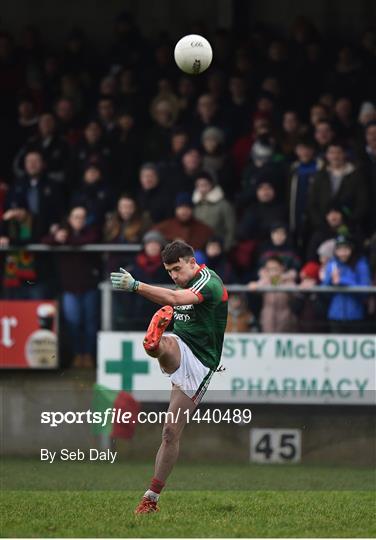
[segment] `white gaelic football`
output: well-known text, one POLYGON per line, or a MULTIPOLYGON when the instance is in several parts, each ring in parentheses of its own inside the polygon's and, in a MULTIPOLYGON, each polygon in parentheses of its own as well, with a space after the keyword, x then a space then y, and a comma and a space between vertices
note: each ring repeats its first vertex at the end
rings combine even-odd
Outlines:
POLYGON ((175 62, 182 71, 188 74, 198 75, 206 70, 211 64, 213 55, 211 45, 204 37, 194 34, 193 34, 182 37, 175 46, 174 54, 175 62))

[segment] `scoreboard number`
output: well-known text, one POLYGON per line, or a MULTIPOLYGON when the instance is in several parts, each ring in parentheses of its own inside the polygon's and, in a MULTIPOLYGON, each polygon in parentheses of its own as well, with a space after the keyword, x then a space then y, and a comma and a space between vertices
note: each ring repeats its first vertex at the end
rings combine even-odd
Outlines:
POLYGON ((250 431, 250 461, 261 463, 296 463, 301 461, 301 430, 295 429, 252 428, 250 431))

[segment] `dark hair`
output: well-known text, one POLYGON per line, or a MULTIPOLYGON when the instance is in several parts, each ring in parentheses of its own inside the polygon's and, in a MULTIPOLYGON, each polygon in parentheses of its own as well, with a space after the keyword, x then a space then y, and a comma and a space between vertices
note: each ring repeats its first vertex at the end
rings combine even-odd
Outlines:
POLYGON ((177 240, 166 245, 164 249, 161 254, 163 263, 168 264, 173 264, 180 261, 178 260, 181 258, 185 259, 194 257, 194 251, 192 247, 188 244, 183 241, 177 240))
POLYGON ((300 145, 308 148, 315 149, 316 145, 314 140, 308 136, 304 136, 300 138, 296 141, 295 148, 300 145))
POLYGON ((327 124, 333 132, 335 131, 333 125, 333 123, 328 119, 322 118, 317 122, 316 126, 324 124, 327 124))
POLYGON ((329 143, 327 149, 328 149, 331 147, 341 148, 344 153, 346 154, 346 147, 344 143, 341 140, 335 139, 329 143))
POLYGON ((285 267, 285 266, 282 260, 279 256, 275 255, 272 255, 266 259, 265 264, 266 264, 271 261, 273 262, 277 262, 280 266, 285 267))

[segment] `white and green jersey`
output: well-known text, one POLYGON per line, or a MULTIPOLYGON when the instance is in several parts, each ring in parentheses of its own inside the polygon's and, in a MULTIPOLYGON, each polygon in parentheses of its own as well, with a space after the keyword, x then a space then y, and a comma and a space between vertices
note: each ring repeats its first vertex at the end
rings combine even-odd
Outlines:
POLYGON ((228 301, 228 295, 221 279, 215 272, 204 265, 201 265, 195 276, 184 289, 189 289, 197 295, 200 301, 199 303, 174 307, 174 333, 180 337, 188 346, 196 357, 206 366, 212 370, 217 369, 221 356, 225 329, 227 321, 228 301))

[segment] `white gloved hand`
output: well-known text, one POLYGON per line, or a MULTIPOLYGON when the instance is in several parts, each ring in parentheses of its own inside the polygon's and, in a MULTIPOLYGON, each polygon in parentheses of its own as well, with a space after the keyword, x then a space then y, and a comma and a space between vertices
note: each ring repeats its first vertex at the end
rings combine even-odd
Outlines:
POLYGON ((129 272, 122 268, 120 268, 120 272, 115 272, 111 273, 111 280, 113 288, 118 289, 124 290, 130 292, 134 292, 138 290, 139 285, 139 281, 135 280, 129 272))

